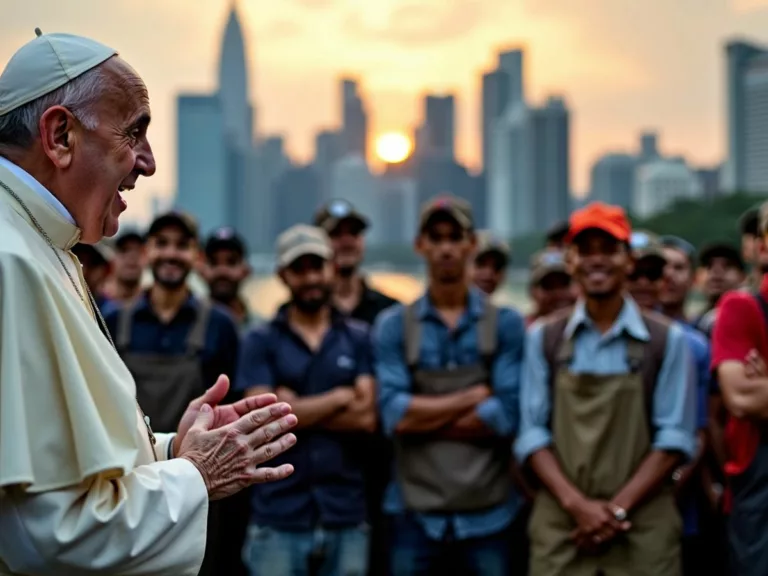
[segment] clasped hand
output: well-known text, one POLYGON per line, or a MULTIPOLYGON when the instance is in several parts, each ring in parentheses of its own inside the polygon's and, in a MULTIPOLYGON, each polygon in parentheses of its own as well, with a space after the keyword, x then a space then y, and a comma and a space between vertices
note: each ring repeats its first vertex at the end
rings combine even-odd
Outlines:
POLYGON ((577 524, 577 528, 571 532, 570 536, 577 546, 588 551, 593 551, 613 539, 617 534, 628 531, 632 525, 627 521, 620 522, 616 520, 614 506, 607 501, 582 499, 569 512, 577 524))
POLYGON ((229 379, 223 375, 203 395, 191 402, 180 422, 173 447, 175 456, 187 459, 195 465, 205 482, 211 501, 229 496, 253 484, 274 481, 286 478, 293 472, 293 466, 286 464, 272 468, 258 466, 286 451, 296 443, 296 437, 288 432, 298 422, 288 403, 278 402, 275 394, 265 394, 246 398, 233 404, 219 405, 224 399, 229 389, 229 379))

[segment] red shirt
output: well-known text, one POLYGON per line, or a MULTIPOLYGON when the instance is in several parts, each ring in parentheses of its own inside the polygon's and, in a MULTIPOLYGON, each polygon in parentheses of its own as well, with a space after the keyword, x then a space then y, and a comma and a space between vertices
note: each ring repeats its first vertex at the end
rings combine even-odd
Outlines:
MULTIPOLYGON (((712 371, 725 361, 736 361, 743 362, 748 353, 753 349, 757 350, 762 357, 768 359, 768 331, 762 309, 752 294, 746 292, 736 291, 725 295, 721 300, 712 338, 712 371)), ((759 446, 760 433, 751 421, 729 417, 725 430, 725 441, 728 454, 728 460, 725 466, 726 475, 734 476, 743 473, 750 464, 759 446)), ((760 288, 760 294, 768 301, 768 276, 764 276, 760 288)))

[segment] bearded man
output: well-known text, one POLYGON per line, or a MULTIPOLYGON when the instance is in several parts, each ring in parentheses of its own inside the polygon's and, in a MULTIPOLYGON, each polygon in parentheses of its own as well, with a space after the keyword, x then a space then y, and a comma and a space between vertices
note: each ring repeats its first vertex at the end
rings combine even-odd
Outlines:
POLYGON ((256 467, 294 444, 295 436, 284 433, 297 423, 290 406, 267 394, 228 406, 217 406, 228 391, 227 377, 221 377, 207 392, 191 402, 175 434, 154 434, 137 403, 135 381, 117 353, 71 248, 79 242, 93 244, 118 231, 118 216, 127 208, 121 192, 132 189, 139 177, 155 173, 155 161, 146 135, 150 119, 147 89, 137 73, 110 48, 86 38, 63 34, 44 35, 36 29, 36 38, 17 50, 0 77, 0 575, 198 575, 205 550, 208 504, 258 482, 285 478, 293 472, 289 463, 274 469, 256 467))

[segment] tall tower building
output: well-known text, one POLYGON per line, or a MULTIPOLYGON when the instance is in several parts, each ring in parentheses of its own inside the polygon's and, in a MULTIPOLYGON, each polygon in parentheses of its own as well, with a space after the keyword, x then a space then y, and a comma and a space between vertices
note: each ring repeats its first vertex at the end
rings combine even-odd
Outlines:
POLYGON ((728 156, 724 187, 725 192, 741 191, 755 193, 768 193, 768 51, 761 47, 747 42, 736 40, 726 44, 727 72, 726 78, 727 84, 728 156))
POLYGON ((235 6, 233 2, 228 18, 224 33, 219 64, 218 86, 224 121, 225 133, 239 146, 251 146, 253 129, 253 112, 250 105, 247 55, 243 33, 235 6))
POLYGON ((455 156, 455 99, 453 95, 427 95, 424 100, 425 140, 424 145, 428 154, 453 160, 455 156))
POLYGON ((341 90, 342 142, 344 154, 357 154, 367 159, 367 115, 363 101, 359 91, 357 81, 347 78, 343 78, 340 85, 341 90))

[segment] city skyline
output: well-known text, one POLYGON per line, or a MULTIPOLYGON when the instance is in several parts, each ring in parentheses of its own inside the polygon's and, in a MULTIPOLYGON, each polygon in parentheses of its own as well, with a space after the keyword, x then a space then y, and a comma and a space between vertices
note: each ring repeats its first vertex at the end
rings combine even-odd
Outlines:
MULTIPOLYGON (((497 50, 524 43, 528 62, 526 78, 533 99, 539 100, 553 91, 566 94, 573 114, 573 190, 581 194, 587 191, 589 166, 602 152, 632 150, 638 132, 645 128, 659 130, 668 153, 683 153, 699 166, 719 162, 726 152, 723 42, 735 35, 761 43, 768 20, 768 2, 708 1, 704 10, 700 1, 682 0, 673 6, 654 0, 641 7, 624 0, 579 2, 579 9, 562 0, 508 2, 463 0, 384 1, 361 12, 346 0, 287 0, 278 6, 260 1, 238 1, 246 38, 249 86, 262 134, 284 133, 289 154, 302 162, 311 159, 317 130, 338 127, 337 84, 340 76, 358 77, 371 117, 370 139, 393 129, 408 134, 421 120, 422 94, 456 93, 457 158, 477 170, 480 157, 480 76, 492 67, 497 50)), ((230 2, 210 2, 193 12, 177 0, 162 2, 111 3, 109 10, 93 0, 82 0, 77 15, 47 1, 21 6, 0 23, 0 61, 5 61, 39 26, 45 31, 65 31, 92 36, 116 47, 147 81, 155 116, 150 134, 160 164, 157 176, 140 184, 141 192, 128 199, 134 213, 138 194, 159 192, 166 195, 175 191, 175 97, 178 92, 210 89, 216 82, 219 44, 230 2)))

